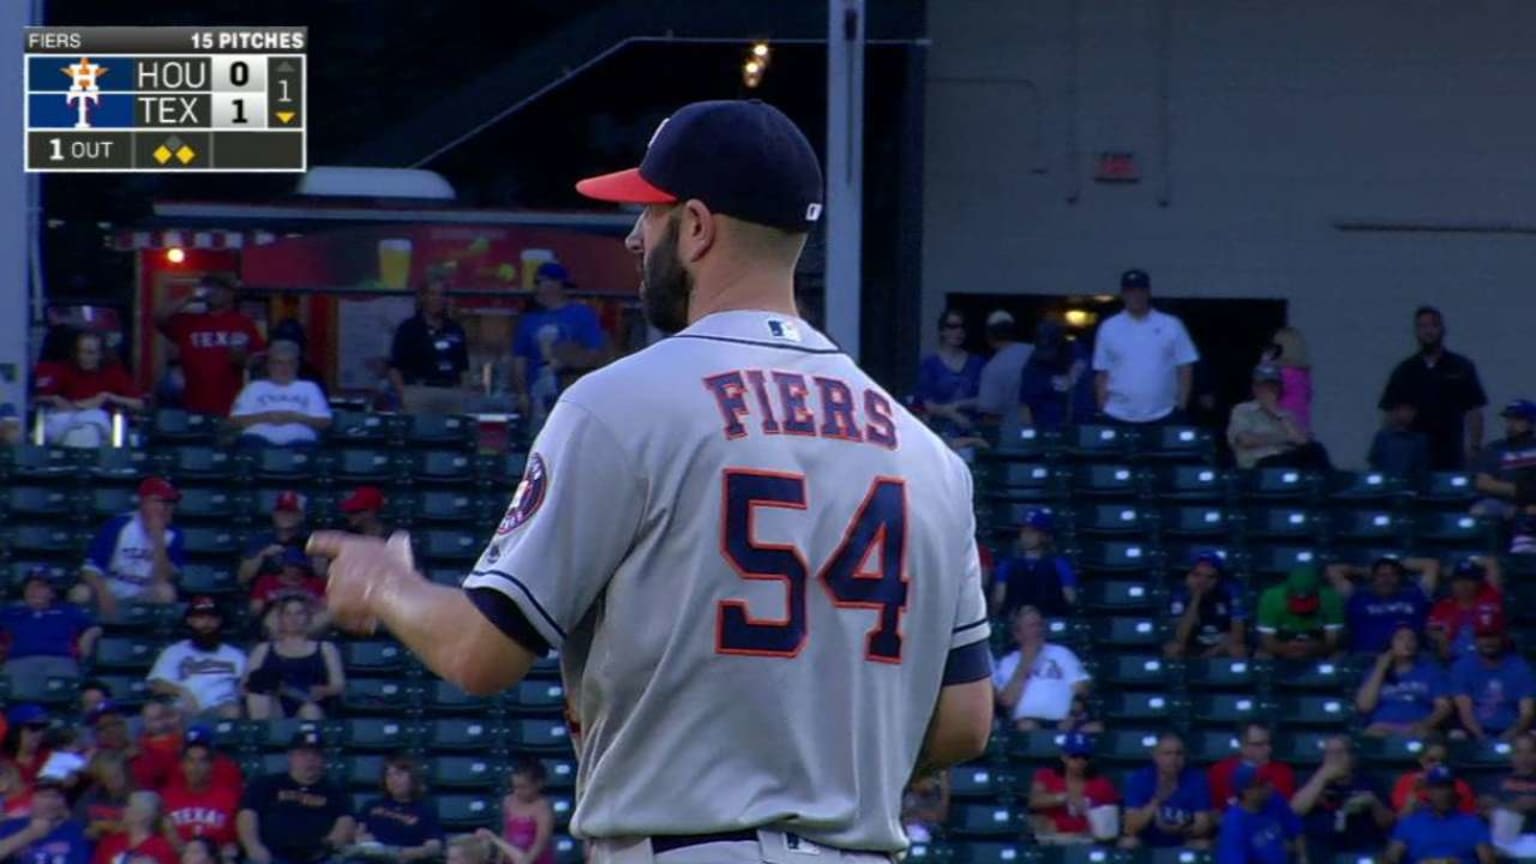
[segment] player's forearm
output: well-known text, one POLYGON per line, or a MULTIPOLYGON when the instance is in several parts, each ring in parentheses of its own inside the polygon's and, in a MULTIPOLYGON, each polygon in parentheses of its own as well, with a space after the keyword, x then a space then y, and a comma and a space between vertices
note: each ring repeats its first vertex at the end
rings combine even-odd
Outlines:
POLYGON ((383 578, 368 599, 375 617, 435 673, 471 694, 491 695, 522 680, 536 658, 499 630, 474 606, 462 590, 432 583, 413 575, 408 578, 383 578))

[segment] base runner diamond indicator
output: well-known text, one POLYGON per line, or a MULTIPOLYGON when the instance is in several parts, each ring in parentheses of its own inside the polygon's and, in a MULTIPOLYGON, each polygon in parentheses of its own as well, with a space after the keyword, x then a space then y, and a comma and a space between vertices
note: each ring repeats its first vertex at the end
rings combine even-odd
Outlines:
POLYGON ((172 156, 171 152, 163 143, 152 152, 154 159, 160 164, 164 165, 172 156))
POLYGON ((196 157, 196 151, 186 145, 182 145, 175 153, 177 159, 183 164, 188 164, 196 157))

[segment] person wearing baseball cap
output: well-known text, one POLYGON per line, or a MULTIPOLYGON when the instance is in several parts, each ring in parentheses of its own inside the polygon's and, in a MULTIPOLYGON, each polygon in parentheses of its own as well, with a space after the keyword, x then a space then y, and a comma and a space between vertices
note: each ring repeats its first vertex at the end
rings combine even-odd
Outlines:
POLYGON ((1221 816, 1215 860, 1224 864, 1231 862, 1263 864, 1286 864, 1293 861, 1306 861, 1301 822, 1282 795, 1278 795, 1264 773, 1252 763, 1241 763, 1232 774, 1232 791, 1236 797, 1221 816))
POLYGON ((1522 472, 1528 473, 1536 468, 1536 401, 1517 399, 1506 404, 1501 413, 1505 423, 1505 437, 1490 443, 1481 452, 1474 468, 1476 472, 1474 483, 1477 489, 1484 497, 1474 504, 1472 511, 1475 515, 1504 518, 1512 515, 1518 492, 1517 481, 1522 472))
POLYGON ((288 864, 314 864, 335 855, 349 843, 356 824, 350 810, 350 799, 344 789, 327 779, 325 772, 324 741, 315 728, 301 728, 290 738, 288 750, 288 770, 254 780, 243 797, 238 818, 241 823, 250 822, 253 830, 246 831, 243 824, 240 833, 244 855, 249 861, 288 864))
POLYGON ((1467 557, 1456 562, 1450 576, 1449 593, 1431 607, 1427 630, 1443 660, 1452 661, 1475 651, 1475 629, 1480 622, 1502 616, 1504 612, 1501 569, 1496 558, 1467 557))
POLYGON ((1536 718, 1536 675, 1527 661, 1510 645, 1503 614, 1486 615, 1475 624, 1475 653, 1464 655, 1450 667, 1451 690, 1462 727, 1475 739, 1498 737, 1507 740, 1531 728, 1536 718))
MULTIPOLYGON (((1395 634, 1400 627, 1407 627, 1422 635, 1426 627, 1431 601, 1425 585, 1433 585, 1432 581, 1404 581, 1408 566, 1399 558, 1394 556, 1380 556, 1370 565, 1368 583, 1351 592, 1346 603, 1346 625, 1351 651, 1356 654, 1380 654, 1389 650, 1395 634)), ((1347 579, 1354 568, 1335 569, 1334 565, 1329 565, 1330 578, 1347 579)))
POLYGON ((985 335, 987 344, 992 353, 980 373, 976 406, 983 424, 994 431, 996 441, 1006 446, 1018 441, 1024 425, 1021 404, 1023 370, 1033 351, 1032 345, 1021 340, 1021 327, 1010 312, 997 308, 986 318, 985 335))
POLYGON ((305 524, 307 503, 304 496, 293 490, 283 490, 276 497, 271 515, 271 528, 252 535, 246 546, 237 574, 241 586, 248 585, 267 568, 275 568, 285 550, 292 549, 303 550, 310 534, 305 524))
POLYGON ((1066 733, 1061 742, 1061 768, 1043 767, 1035 771, 1030 788, 1029 806, 1038 837, 1090 839, 1090 825, 1087 814, 1094 808, 1118 803, 1121 797, 1113 784, 1092 765, 1093 741, 1088 735, 1075 731, 1066 733))
POLYGON ((1011 550, 995 564, 992 604, 1000 617, 1009 617, 1017 610, 1025 606, 1035 607, 1050 618, 1069 615, 1076 600, 1078 580, 1070 559, 1056 551, 1054 543, 1055 519, 1049 510, 1033 509, 1025 513, 1019 527, 1017 541, 1011 550))
POLYGON ((1441 764, 1428 770, 1424 777, 1429 806, 1416 808, 1399 819, 1382 860, 1394 864, 1406 861, 1418 862, 1445 861, 1491 864, 1496 860, 1489 826, 1476 815, 1460 811, 1458 805, 1457 778, 1449 765, 1441 764))
POLYGON ((533 419, 536 426, 546 416, 556 397, 575 377, 600 365, 608 359, 608 340, 594 310, 586 304, 572 300, 567 293, 572 286, 571 277, 565 266, 557 261, 545 261, 538 266, 533 280, 536 308, 521 315, 513 343, 512 390, 520 411, 533 419))
POLYGON ((274 570, 262 573, 253 585, 249 608, 254 617, 261 618, 277 603, 289 597, 299 597, 309 601, 318 601, 323 598, 325 591, 325 582, 315 574, 310 557, 301 549, 287 548, 280 557, 274 570))
POLYGON ((379 516, 387 503, 382 491, 376 486, 360 486, 341 501, 339 508, 347 523, 347 531, 357 535, 381 538, 387 538, 392 532, 379 516))
POLYGON ((49 677, 76 679, 80 673, 78 657, 90 657, 101 631, 88 612, 76 604, 60 602, 52 573, 48 567, 40 565, 28 570, 23 580, 21 601, 0 609, 0 630, 9 636, 9 645, 4 668, 14 692, 44 692, 49 677))
POLYGON ((1123 272, 1120 282, 1124 310, 1106 319, 1097 330, 1092 366, 1097 374, 1096 389, 1099 408, 1109 420, 1132 424, 1143 424, 1166 420, 1187 409, 1193 383, 1193 365, 1201 358, 1180 319, 1150 306, 1150 277, 1144 270, 1134 269, 1123 272))
POLYGON ((1257 628, 1260 635, 1260 650, 1265 657, 1295 660, 1320 659, 1334 656, 1341 648, 1345 621, 1342 600, 1331 586, 1323 585, 1316 566, 1307 564, 1294 567, 1283 583, 1270 587, 1261 594, 1258 607, 1257 628))
POLYGON ((40 778, 32 785, 30 816, 0 821, 0 860, 23 864, 89 864, 94 846, 85 834, 85 824, 71 817, 65 784, 59 778, 40 778))
POLYGON ((197 836, 208 838, 221 850, 233 847, 237 841, 236 825, 242 784, 237 768, 233 782, 222 782, 217 767, 221 762, 229 762, 228 757, 217 752, 213 731, 204 726, 192 726, 185 734, 181 750, 178 755, 180 779, 163 790, 167 819, 184 843, 197 836))
POLYGON ((158 476, 144 478, 138 488, 139 507, 134 512, 113 517, 104 524, 91 543, 81 571, 82 582, 89 588, 89 599, 96 603, 103 619, 116 619, 120 603, 127 602, 165 604, 175 602, 176 592, 173 579, 186 564, 182 533, 171 526, 175 505, 181 494, 170 481, 158 476))
POLYGON ((1213 549, 1198 549, 1193 555, 1182 585, 1177 586, 1170 594, 1168 612, 1175 624, 1172 638, 1164 646, 1165 656, 1172 658, 1191 657, 1208 658, 1224 656, 1242 658, 1247 656, 1246 632, 1248 615, 1240 590, 1225 578, 1225 566, 1223 554, 1213 549))
POLYGON ((247 669, 246 652, 224 640, 222 612, 212 597, 198 596, 191 601, 185 614, 185 622, 190 637, 164 647, 147 677, 151 691, 174 699, 185 716, 211 715, 228 719, 239 718, 241 692, 240 685, 247 669))

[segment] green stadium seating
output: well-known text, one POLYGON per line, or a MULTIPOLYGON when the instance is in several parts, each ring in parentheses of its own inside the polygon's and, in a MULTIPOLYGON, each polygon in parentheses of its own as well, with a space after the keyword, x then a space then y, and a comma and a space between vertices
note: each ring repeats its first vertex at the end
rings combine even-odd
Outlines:
POLYGON ((1271 507, 1251 509, 1244 514, 1244 530, 1248 537, 1258 539, 1310 540, 1317 536, 1319 528, 1314 514, 1305 507, 1291 506, 1287 507, 1271 507))
POLYGON ((1302 695, 1285 697, 1278 702, 1276 716, 1280 724, 1291 727, 1326 727, 1339 729, 1347 725, 1355 716, 1353 694, 1346 695, 1302 695))
POLYGON ((1118 654, 1096 658, 1092 664, 1094 682, 1121 688, 1165 690, 1174 686, 1177 671, 1175 667, 1156 653, 1118 654))
POLYGON ((1200 465, 1174 465, 1157 469, 1152 476, 1152 482, 1159 498, 1167 501, 1216 503, 1226 501, 1230 494, 1231 477, 1226 472, 1210 466, 1200 465))
POLYGON ((181 490, 182 497, 177 506, 176 514, 177 520, 203 521, 229 523, 242 516, 240 498, 227 488, 192 487, 181 490))
POLYGON ((1144 765, 1150 758, 1152 749, 1155 745, 1162 724, 1154 723, 1145 723, 1138 727, 1112 728, 1097 736, 1095 744, 1095 758, 1101 761, 1144 765))
POLYGON ((1131 864, 1211 864, 1215 860, 1211 852, 1179 848, 1140 849, 1132 858, 1131 864))
POLYGON ((1267 664, 1247 659, 1223 658, 1193 659, 1186 661, 1186 681, 1191 689, 1205 689, 1238 692, 1249 692, 1257 686, 1262 674, 1267 674, 1267 664))
POLYGON ((1102 579, 1090 581, 1082 585, 1079 590, 1080 601, 1084 608, 1092 613, 1130 614, 1160 611, 1164 603, 1163 594, 1145 581, 1102 579))
POLYGON ((1044 503, 1058 498, 1060 494, 1060 479, 1053 468, 1044 463, 1007 462, 999 466, 998 489, 1006 500, 1017 503, 1044 503))
POLYGON ((1455 550, 1478 551, 1492 548, 1493 531, 1478 518, 1464 513, 1430 513, 1421 516, 1416 523, 1414 533, 1416 541, 1420 544, 1430 544, 1455 550))
POLYGON ((70 677, 54 677, 50 676, 34 685, 24 686, 21 681, 9 680, 6 688, 8 700, 17 703, 35 703, 46 706, 55 707, 69 706, 76 700, 78 679, 70 677))
POLYGON ((183 536, 183 545, 187 556, 217 558, 227 561, 238 555, 242 548, 240 535, 226 528, 195 526, 185 526, 179 528, 183 536))
POLYGON ((500 745, 500 730, 488 718, 482 717, 442 718, 430 721, 426 726, 426 743, 433 751, 486 751, 500 745))
POLYGON ((398 473, 396 462, 391 451, 382 449, 347 448, 330 453, 328 470, 331 478, 345 483, 360 484, 385 485, 394 480, 398 473))
POLYGON ((258 746, 271 753, 285 753, 293 736, 300 732, 319 732, 326 740, 327 744, 333 746, 337 743, 322 723, 294 718, 276 718, 265 721, 257 721, 261 731, 261 736, 257 741, 258 746))
POLYGON ((215 482, 232 480, 236 475, 238 465, 229 450, 209 446, 191 445, 181 445, 171 450, 162 470, 169 474, 178 484, 185 484, 191 481, 202 481, 215 482))
POLYGON ((413 479, 418 483, 431 484, 459 484, 468 485, 473 483, 475 464, 471 454, 464 451, 442 450, 431 450, 414 454, 412 472, 413 479))
POLYGON ((563 712, 565 705, 565 694, 562 685, 556 681, 524 680, 506 694, 509 703, 515 713, 524 714, 557 714, 563 712))
POLYGON ((1155 546, 1145 541, 1097 541, 1089 540, 1080 544, 1075 557, 1079 564, 1088 571, 1101 572, 1145 572, 1156 567, 1155 546))
POLYGON ((327 432, 327 444, 342 446, 385 444, 392 436, 391 424, 388 417, 379 414, 349 411, 333 412, 332 423, 327 432))
POLYGON ((1151 530, 1151 515, 1134 504, 1093 505, 1078 510, 1072 520, 1073 527, 1079 536, 1103 536, 1144 535, 1151 530))
MULTIPOLYGON (((1023 864, 1030 860, 1029 849, 1020 846, 1016 839, 1007 841, 960 841, 953 844, 952 861, 956 864, 1023 864)), ((929 859, 942 864, 946 859, 940 855, 929 859)))
POLYGON ((354 790, 371 790, 376 792, 382 790, 382 780, 387 757, 382 755, 350 755, 342 762, 340 780, 354 790))
POLYGON ((472 562, 478 558, 484 549, 486 538, 480 532, 445 529, 429 529, 412 535, 421 559, 435 563, 456 562, 472 562))
POLYGON ((49 558, 64 557, 83 559, 86 544, 89 538, 82 536, 65 525, 54 523, 21 523, 0 527, 0 537, 15 555, 25 556, 32 555, 49 558))
POLYGON ((1089 635, 1093 645, 1134 650, 1160 650, 1167 637, 1160 618, 1118 616, 1086 622, 1089 635))
POLYGON ((71 514, 76 509, 73 496, 66 489, 56 486, 17 485, 6 489, 0 492, 0 499, 7 517, 55 517, 71 514))
POLYGON ((467 492, 431 490, 418 493, 410 499, 410 509, 413 522, 433 522, 461 524, 483 522, 491 513, 499 518, 503 508, 498 506, 485 506, 472 494, 467 492))
POLYGON ((77 471, 75 452, 62 448, 27 446, 0 448, 0 478, 8 483, 25 481, 42 482, 66 482, 74 479, 77 471))
POLYGON ((220 419, 209 415, 193 414, 183 410, 162 408, 153 413, 149 427, 150 440, 158 444, 211 443, 218 436, 220 419))
POLYGON ((566 791, 573 790, 576 782, 577 766, 573 759, 546 758, 542 760, 546 773, 546 788, 551 790, 566 791))
POLYGON ((85 476, 97 482, 118 483, 135 483, 153 471, 153 465, 146 450, 108 447, 92 451, 83 451, 80 464, 85 476))
POLYGON ((546 753, 564 753, 570 750, 569 732, 563 720, 549 719, 528 719, 513 722, 509 730, 509 744, 513 750, 546 753))
POLYGON ((985 451, 982 460, 1018 460, 1029 461, 1053 459, 1062 453, 1063 445, 1060 432, 1026 428, 1021 430, 1017 437, 1009 441, 999 441, 998 447, 990 451, 985 451))
POLYGON ((1389 509, 1375 509, 1355 509, 1334 511, 1330 516, 1330 535, 1335 542, 1386 544, 1402 542, 1410 526, 1389 509))
POLYGON ((441 714, 474 715, 482 715, 492 710, 495 702, 490 698, 468 694, 457 686, 443 680, 432 680, 428 685, 423 706, 430 711, 441 714))
POLYGON ((179 586, 183 595, 201 595, 224 596, 236 594, 240 589, 235 572, 232 568, 213 564, 188 564, 180 573, 179 586))
POLYGON ((1108 464, 1097 463, 1074 466, 1070 473, 1070 488, 1075 495, 1116 498, 1130 501, 1139 498, 1144 492, 1144 477, 1139 470, 1129 464, 1108 464))
POLYGON ((342 723, 341 731, 343 742, 347 747, 358 751, 391 753, 407 749, 415 745, 419 737, 416 729, 410 724, 394 718, 349 718, 342 723))
POLYGON ((109 689, 112 701, 137 710, 151 695, 147 681, 143 676, 125 675, 100 676, 99 680, 109 689))
POLYGON ((1160 515, 1160 526, 1165 537, 1205 538, 1226 538, 1235 530, 1233 514, 1220 504, 1203 505, 1189 505, 1164 508, 1160 515))
POLYGON ((1417 765, 1425 744, 1420 740, 1395 736, 1385 737, 1362 736, 1357 741, 1357 755, 1364 763, 1374 766, 1393 766, 1405 769, 1410 766, 1417 765))
POLYGON ((1276 761, 1287 762, 1295 766, 1310 766, 1318 764, 1322 761, 1324 749, 1327 739, 1338 733, 1282 731, 1274 740, 1273 757, 1276 761))
POLYGON ((428 775, 429 784, 436 789, 461 789, 492 790, 501 782, 505 773, 505 766, 500 762, 481 756, 438 756, 430 761, 428 775))
POLYGON ((1264 544, 1249 546, 1247 554, 1247 570, 1254 575, 1264 577, 1273 577, 1268 582, 1287 574, 1296 567, 1309 565, 1321 567, 1322 562, 1318 554, 1316 545, 1296 545, 1264 544))
POLYGON ((1239 476, 1240 489, 1246 494, 1254 498, 1296 501, 1303 501, 1314 497, 1322 484, 1322 479, 1317 475, 1296 469, 1284 468, 1261 468, 1243 472, 1239 476))
POLYGON ((1310 662, 1277 662, 1272 671, 1272 684, 1279 689, 1313 691, 1325 694, 1346 694, 1352 697, 1355 675, 1345 663, 1330 661, 1310 662))
POLYGON ((1137 455, 1142 458, 1193 463, 1210 463, 1215 457, 1214 436, 1207 430, 1192 426, 1157 425, 1147 429, 1139 430, 1137 455))
POLYGON ((454 415, 437 415, 415 414, 406 417, 405 438, 407 445, 415 447, 455 447, 466 449, 473 445, 477 429, 476 422, 473 418, 454 415))
POLYGON ((349 677, 341 698, 343 709, 349 713, 397 716, 414 707, 413 690, 404 682, 394 678, 377 678, 349 677))
POLYGON ((1401 480, 1379 472, 1369 471, 1365 472, 1336 472, 1329 480, 1329 498, 1337 502, 1364 503, 1369 502, 1383 505, 1401 495, 1405 487, 1401 480))
POLYGON ((1268 720, 1269 707, 1261 699, 1251 693, 1235 693, 1222 692, 1198 694, 1192 698, 1191 713, 1194 724, 1202 726, 1214 726, 1233 730, 1246 722, 1268 720))
POLYGON ((939 841, 915 842, 909 846, 904 860, 913 864, 954 864, 957 854, 955 845, 939 841))
MULTIPOLYGON (((90 491, 88 504, 90 517, 96 520, 103 520, 135 510, 138 502, 136 490, 130 487, 114 486, 98 486, 90 491)), ((181 509, 178 505, 178 517, 181 509)))
POLYGON ((1215 763, 1238 753, 1240 748, 1235 728, 1226 730, 1210 729, 1196 730, 1185 737, 1187 759, 1190 763, 1201 764, 1215 763))
POLYGON ((315 453, 306 448, 264 447, 251 452, 252 475, 259 481, 295 484, 306 482, 316 477, 319 469, 315 453))
POLYGON ((991 801, 1007 794, 1009 787, 1009 778, 989 762, 959 764, 949 770, 950 795, 956 799, 975 799, 991 801))
POLYGON ((347 641, 340 644, 345 668, 354 673, 379 674, 398 672, 404 669, 406 661, 406 652, 397 642, 378 640, 376 641, 347 641))
POLYGON ((582 843, 566 835, 556 834, 552 839, 556 864, 585 864, 587 857, 584 847, 582 843))
POLYGON ((1075 457, 1087 460, 1112 461, 1127 458, 1136 447, 1137 435, 1135 430, 1120 426, 1079 425, 1065 430, 1062 440, 1068 452, 1075 457))
POLYGON ((1168 694, 1151 692, 1114 692, 1104 696, 1101 702, 1101 714, 1111 728, 1126 723, 1145 721, 1163 721, 1171 724, 1182 720, 1186 707, 1168 694))
POLYGON ((1022 811, 1004 804, 994 803, 990 804, 952 804, 948 827, 952 836, 992 838, 1005 837, 1018 837, 1025 828, 1026 820, 1022 811))
POLYGON ((1471 474, 1464 472, 1434 472, 1426 476, 1418 491, 1418 500, 1433 505, 1465 510, 1477 497, 1474 480, 1471 474))
POLYGON ((490 827, 499 820, 500 809, 498 801, 494 797, 483 795, 443 795, 435 797, 438 819, 442 826, 449 831, 465 831, 483 827, 490 827))
POLYGON ((1036 852, 1030 864, 1130 864, 1130 856, 1126 853, 1110 847, 1091 845, 1064 845, 1062 846, 1042 846, 1036 852))

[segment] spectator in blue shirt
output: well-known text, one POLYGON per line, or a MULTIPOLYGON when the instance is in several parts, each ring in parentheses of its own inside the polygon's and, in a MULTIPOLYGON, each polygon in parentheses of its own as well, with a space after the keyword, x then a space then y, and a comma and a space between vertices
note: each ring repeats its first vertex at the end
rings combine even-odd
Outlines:
MULTIPOLYGON (((237 573, 238 581, 243 586, 249 586, 265 568, 279 569, 285 552, 290 549, 304 550, 310 533, 306 525, 306 500, 295 490, 283 490, 276 497, 271 518, 271 529, 258 532, 250 536, 237 573)), ((312 569, 323 576, 323 567, 314 566, 317 560, 311 559, 312 569)))
POLYGON ((22 601, 0 609, 0 631, 8 643, 4 671, 10 679, 13 692, 35 694, 43 691, 49 677, 74 678, 79 675, 79 659, 90 654, 101 631, 84 609, 73 604, 59 602, 47 567, 35 567, 26 575, 22 588, 22 601))
POLYGON ((1217 864, 1307 864, 1308 860, 1305 844, 1300 842, 1301 828, 1300 820, 1281 796, 1277 794, 1252 763, 1242 763, 1232 774, 1232 785, 1239 798, 1227 808, 1222 817, 1215 859, 1217 864))
POLYGON ((981 357, 970 353, 965 349, 966 325, 962 312, 948 309, 939 320, 939 346, 936 352, 921 358, 914 397, 916 405, 936 432, 946 439, 965 437, 973 433, 981 370, 985 364, 981 357))
POLYGON ((1438 663, 1420 653, 1418 634, 1411 626, 1401 626, 1393 636, 1391 647, 1381 654, 1357 691, 1355 708, 1368 719, 1364 734, 1374 736, 1403 735, 1419 739, 1443 725, 1453 711, 1449 681, 1438 663))
POLYGON ((1246 634, 1247 612, 1242 603, 1241 591, 1224 578, 1223 560, 1220 554, 1212 550, 1196 551, 1183 585, 1174 589, 1170 598, 1168 613, 1174 629, 1174 636, 1164 647, 1165 655, 1171 658, 1228 656, 1238 658, 1247 657, 1246 634))
POLYGON ((1461 862, 1465 864, 1494 864, 1495 856, 1488 827, 1479 817, 1458 811, 1454 774, 1447 766, 1441 765, 1430 770, 1425 777, 1430 806, 1419 808, 1399 821, 1383 858, 1389 864, 1417 864, 1421 862, 1461 862))
POLYGON ((182 533, 171 526, 175 505, 181 495, 174 485, 161 477, 148 477, 138 487, 139 508, 135 511, 112 518, 98 532, 91 544, 81 574, 89 593, 77 599, 95 601, 103 619, 114 620, 121 602, 171 603, 177 599, 173 580, 185 564, 182 533))
POLYGON ((1379 653, 1387 650, 1395 632, 1399 627, 1406 626, 1419 633, 1424 632, 1431 602, 1424 589, 1414 584, 1404 584, 1404 566, 1397 558, 1382 557, 1372 564, 1369 586, 1352 592, 1346 604, 1346 624, 1352 651, 1356 653, 1379 653))
POLYGON ((30 816, 10 819, 0 823, 0 860, 13 864, 89 864, 92 848, 81 823, 71 818, 61 781, 55 779, 39 779, 33 789, 30 816))
POLYGON ((1214 816, 1208 784, 1203 770, 1186 766, 1186 750, 1181 737, 1175 732, 1164 732, 1153 749, 1153 764, 1140 769, 1128 777, 1125 784, 1125 806, 1124 835, 1120 844, 1122 848, 1189 846, 1193 848, 1207 848, 1214 821, 1214 816))
POLYGON ((1025 516, 1019 530, 1015 553, 1001 559, 995 567, 992 602, 997 616, 1010 618, 1015 610, 1031 605, 1050 618, 1067 616, 1075 602, 1078 580, 1070 561, 1064 556, 1056 553, 1054 545, 1054 519, 1050 511, 1030 510, 1025 516))
POLYGON ((1379 783, 1358 771, 1349 737, 1336 735, 1325 742, 1323 762, 1309 780, 1292 798, 1291 808, 1303 821, 1303 830, 1309 854, 1315 861, 1328 861, 1340 853, 1372 853, 1381 848, 1396 818, 1379 783))
POLYGON ((433 804, 425 799, 425 791, 420 768, 408 755, 398 755, 386 761, 381 782, 384 795, 362 807, 356 839, 359 843, 377 842, 387 848, 391 857, 398 862, 436 859, 443 851, 442 834, 433 804))
POLYGON ((605 358, 606 339, 596 314, 591 308, 566 297, 571 278, 563 265, 553 261, 540 264, 535 279, 535 299, 540 309, 523 314, 513 344, 512 388, 521 412, 539 421, 546 415, 563 387, 581 373, 599 366, 605 358))
POLYGON ((1464 656, 1452 665, 1451 676, 1456 708, 1464 729, 1473 737, 1480 740, 1496 736, 1508 741, 1530 728, 1536 716, 1536 677, 1523 657, 1511 650, 1501 618, 1494 616, 1478 623, 1476 630, 1476 653, 1464 656))

